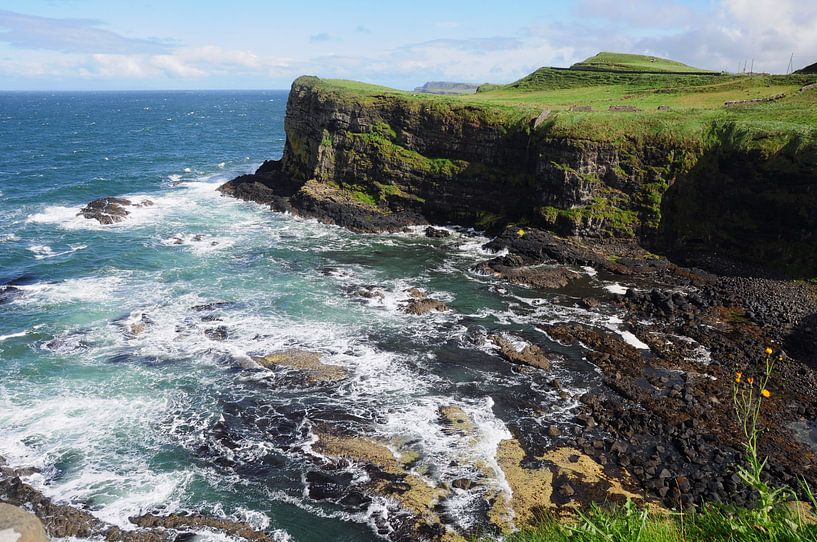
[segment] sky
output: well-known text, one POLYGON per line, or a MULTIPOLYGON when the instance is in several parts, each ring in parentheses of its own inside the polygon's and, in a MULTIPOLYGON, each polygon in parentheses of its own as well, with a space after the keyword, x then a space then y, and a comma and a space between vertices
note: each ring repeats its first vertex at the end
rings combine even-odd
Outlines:
POLYGON ((0 90, 248 89, 285 89, 299 75, 355 79, 409 90, 427 81, 511 82, 542 66, 567 66, 601 51, 618 51, 666 57, 713 70, 738 71, 753 60, 755 71, 786 73, 792 53, 794 69, 817 61, 817 0, 577 0, 573 1, 525 0, 440 0, 380 1, 315 0, 303 1, 247 0, 0 0, 0 90))

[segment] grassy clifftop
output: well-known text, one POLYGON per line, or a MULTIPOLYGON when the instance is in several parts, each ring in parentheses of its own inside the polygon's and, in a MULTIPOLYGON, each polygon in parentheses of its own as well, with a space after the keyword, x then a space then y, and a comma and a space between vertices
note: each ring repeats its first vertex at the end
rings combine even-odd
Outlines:
POLYGON ((817 247, 811 233, 817 226, 813 210, 817 202, 817 75, 752 75, 645 73, 542 68, 514 83, 488 86, 471 95, 448 96, 413 93, 352 81, 301 77, 293 87, 301 118, 296 129, 288 131, 290 163, 308 164, 304 178, 323 177, 367 187, 374 207, 385 208, 382 186, 392 184, 411 196, 417 212, 434 219, 488 228, 510 223, 530 223, 568 235, 636 238, 658 250, 685 254, 718 252, 742 260, 772 264, 794 274, 814 276, 817 247), (311 140, 312 154, 302 152, 311 140))
POLYGON ((799 90, 817 79, 817 74, 747 76, 743 75, 694 75, 606 72, 542 68, 509 85, 485 85, 476 94, 459 96, 440 96, 408 92, 353 81, 310 78, 310 84, 338 98, 370 105, 381 99, 401 100, 409 107, 447 108, 484 115, 510 123, 534 119, 546 108, 550 112, 544 124, 551 136, 600 141, 661 141, 676 144, 707 145, 707 139, 723 130, 712 129, 728 125, 732 134, 741 134, 741 145, 775 152, 796 138, 801 141, 817 141, 817 89, 799 90))

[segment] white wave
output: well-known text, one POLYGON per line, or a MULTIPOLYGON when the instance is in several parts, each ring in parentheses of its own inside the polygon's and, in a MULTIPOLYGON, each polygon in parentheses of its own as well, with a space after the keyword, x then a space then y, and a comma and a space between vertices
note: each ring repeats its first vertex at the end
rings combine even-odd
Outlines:
POLYGON ((161 504, 174 508, 174 503, 190 479, 190 471, 158 473, 149 468, 136 449, 144 443, 144 436, 150 434, 150 427, 167 405, 166 399, 154 395, 141 399, 95 397, 86 393, 55 393, 51 391, 35 399, 15 400, 7 394, 0 394, 0 424, 5 438, 0 439, 0 453, 13 466, 32 466, 43 470, 44 474, 34 474, 26 480, 58 502, 82 503, 93 497, 99 506, 92 513, 99 518, 127 529, 135 528, 128 517, 161 504), (48 477, 48 468, 66 454, 73 457, 71 470, 55 480, 48 477), (111 441, 129 434, 133 440, 124 449, 110 446, 111 441))
POLYGON ((590 266, 582 266, 581 269, 585 271, 585 272, 588 276, 593 277, 598 275, 598 271, 594 268, 590 266))
POLYGON ((29 247, 28 246, 28 250, 35 254, 35 259, 40 259, 50 257, 54 255, 53 249, 49 246, 45 245, 33 245, 29 247))
POLYGON ((613 294, 622 295, 626 294, 628 287, 621 284, 617 282, 605 285, 604 288, 607 291, 613 294))
POLYGON ((623 324, 623 320, 617 316, 610 316, 607 321, 605 327, 619 334, 626 343, 638 349, 650 350, 648 345, 639 339, 631 332, 626 330, 622 330, 620 326, 623 324))
POLYGON ((212 236, 201 234, 177 234, 162 240, 161 244, 168 247, 181 246, 187 247, 195 253, 204 254, 211 252, 228 248, 234 244, 234 240, 228 237, 220 236, 212 236))
POLYGON ((412 471, 417 475, 430 478, 432 485, 444 486, 459 478, 481 479, 471 490, 458 490, 446 503, 461 527, 470 528, 478 519, 468 512, 476 509, 487 489, 493 489, 511 492, 496 458, 497 447, 501 441, 512 437, 504 423, 493 414, 493 400, 489 397, 465 401, 459 401, 443 396, 414 398, 406 404, 393 405, 385 411, 386 420, 376 428, 379 439, 396 443, 394 452, 399 456, 402 446, 408 446, 408 450, 421 454, 412 471), (440 407, 455 407, 467 418, 464 431, 440 422, 440 407), (483 478, 488 470, 492 476, 487 479, 483 478))
POLYGON ((69 250, 58 252, 54 252, 50 246, 44 245, 33 245, 28 248, 28 250, 35 254, 35 259, 44 259, 56 257, 72 253, 81 250, 86 249, 88 245, 70 245, 69 250))
POLYGON ((71 279, 54 283, 38 283, 27 285, 18 285, 14 287, 23 291, 27 294, 13 302, 15 303, 54 304, 60 304, 74 302, 81 302, 102 303, 114 299, 117 292, 125 283, 124 278, 112 276, 106 277, 94 277, 71 279))
POLYGON ((25 336, 28 334, 28 330, 23 331, 6 335, 0 335, 0 342, 13 338, 16 338, 25 336))
POLYGON ((0 235, 0 243, 19 241, 21 239, 15 234, 3 234, 5 235, 0 235))

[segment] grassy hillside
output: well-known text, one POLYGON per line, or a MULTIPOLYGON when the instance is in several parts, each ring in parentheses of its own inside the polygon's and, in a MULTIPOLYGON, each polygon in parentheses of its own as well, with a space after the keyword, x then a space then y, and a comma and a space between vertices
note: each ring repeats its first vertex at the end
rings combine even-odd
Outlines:
POLYGON ((708 71, 675 61, 658 57, 630 54, 607 52, 601 52, 596 55, 571 66, 571 70, 616 71, 659 72, 682 72, 695 73, 708 71))
POLYGON ((798 74, 817 74, 817 63, 815 63, 810 65, 796 71, 795 73, 798 74))

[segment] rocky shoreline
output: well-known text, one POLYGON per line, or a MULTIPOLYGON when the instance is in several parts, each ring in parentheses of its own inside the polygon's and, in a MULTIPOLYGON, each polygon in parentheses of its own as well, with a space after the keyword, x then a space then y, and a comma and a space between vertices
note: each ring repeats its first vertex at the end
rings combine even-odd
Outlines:
MULTIPOLYGON (((548 512, 563 515, 592 502, 623 502, 624 498, 670 509, 687 509, 708 501, 748 505, 753 497, 735 474, 743 456, 730 396, 735 371, 752 372, 770 345, 779 359, 771 384, 774 394, 762 416, 761 453, 770 459, 766 472, 769 482, 797 488, 799 479, 817 487, 817 443, 813 438, 817 411, 817 284, 758 276, 757 268, 711 257, 705 262, 718 273, 677 264, 630 241, 563 237, 542 229, 508 226, 484 247, 501 254, 475 265, 472 272, 534 290, 559 291, 590 270, 633 285, 621 291, 578 301, 585 310, 607 307, 621 315, 631 340, 604 327, 577 322, 542 323, 539 327, 553 342, 579 347, 599 372, 602 386, 581 397, 570 422, 548 427, 548 443, 518 432, 499 444, 495 458, 510 492, 484 488, 488 532, 498 534, 548 512)), ((447 487, 430 487, 418 476, 415 452, 399 443, 383 442, 319 427, 313 451, 321 458, 322 470, 307 474, 307 494, 312 500, 329 500, 354 511, 376 497, 388 498, 404 512, 374 522, 376 532, 393 540, 454 539, 439 503, 478 482, 464 478, 447 487), (350 463, 364 466, 369 481, 350 487, 346 471, 350 463)), ((110 541, 145 542, 186 539, 199 531, 218 532, 249 540, 273 540, 272 536, 242 522, 195 513, 166 515, 150 513, 130 519, 133 531, 104 523, 85 510, 54 502, 23 480, 33 472, 4 467, 0 473, 0 501, 34 511, 51 537, 103 538, 110 541)), ((395 231, 430 222, 418 214, 396 212, 373 217, 371 208, 332 193, 304 201, 287 181, 279 162, 266 162, 255 174, 239 177, 219 188, 224 194, 360 232, 395 231)), ((295 351, 272 352, 249 361, 247 369, 294 370, 312 385, 345 379, 345 369, 321 362, 319 353, 295 351)), ((558 354, 544 344, 531 343, 519 348, 501 333, 473 337, 474 346, 495 348, 502 359, 524 371, 548 372, 558 354)), ((409 288, 400 309, 409 319, 452 309, 422 289, 409 288)), ((440 410, 440 422, 467 438, 475 422, 453 405, 440 410)), ((350 294, 366 299, 384 295, 373 285, 350 294)), ((449 235, 448 230, 427 226, 425 236, 439 239, 449 235)), ((553 377, 549 385, 566 399, 570 396, 553 377)))
MULTIPOLYGON (((562 237, 541 229, 508 227, 485 247, 508 253, 479 264, 473 271, 537 289, 560 289, 578 275, 572 268, 583 265, 638 286, 604 298, 582 298, 583 307, 612 306, 625 315, 624 322, 644 348, 637 348, 608 329, 568 322, 540 326, 550 338, 562 343, 582 345, 588 358, 601 372, 605 391, 585 395, 573 424, 552 430, 558 444, 577 451, 573 457, 586 457, 614 480, 626 478, 628 487, 643 499, 671 509, 686 509, 705 502, 750 503, 752 496, 735 473, 743 458, 731 397, 731 384, 736 371, 751 373, 763 359, 765 347, 771 346, 779 359, 771 384, 775 394, 764 413, 761 452, 769 457, 768 481, 798 489, 798 478, 817 485, 817 443, 801 427, 813 427, 817 409, 817 285, 808 282, 770 278, 755 267, 711 256, 704 263, 718 273, 676 264, 629 241, 562 237)), ((428 222, 412 214, 396 213, 383 220, 366 221, 370 210, 353 202, 344 207, 335 200, 307 204, 280 189, 281 163, 269 162, 256 174, 235 179, 220 188, 226 194, 361 232, 388 231, 428 222)), ((556 509, 611 499, 611 495, 566 479, 549 480, 548 500, 551 493, 558 495, 556 509)), ((547 353, 534 344, 518 353, 500 337, 490 338, 506 360, 547 371, 547 353)), ((521 446, 517 466, 543 459, 550 451, 515 434, 521 446)), ((550 507, 543 501, 530 507, 541 511, 550 507)), ((535 480, 534 470, 524 469, 523 475, 535 480)))

